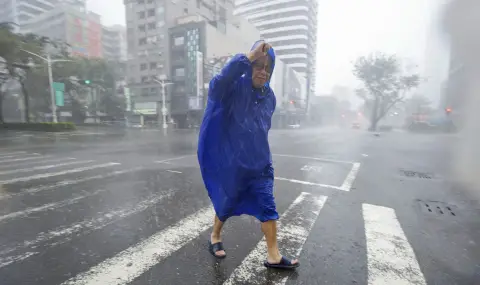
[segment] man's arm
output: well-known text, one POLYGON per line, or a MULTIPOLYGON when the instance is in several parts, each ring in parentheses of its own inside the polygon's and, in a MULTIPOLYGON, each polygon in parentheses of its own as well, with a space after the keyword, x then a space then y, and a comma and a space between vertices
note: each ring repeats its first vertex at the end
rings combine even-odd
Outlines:
POLYGON ((210 82, 209 87, 209 96, 215 100, 221 99, 226 95, 231 92, 234 82, 237 80, 250 69, 252 68, 252 62, 259 58, 263 56, 267 56, 267 51, 272 47, 268 44, 263 42, 246 54, 238 54, 233 57, 221 71, 220 74, 216 75, 210 82))
POLYGON ((209 84, 210 96, 216 99, 220 99, 230 91, 233 84, 238 79, 251 68, 251 62, 245 54, 237 54, 222 68, 221 72, 212 79, 209 84))

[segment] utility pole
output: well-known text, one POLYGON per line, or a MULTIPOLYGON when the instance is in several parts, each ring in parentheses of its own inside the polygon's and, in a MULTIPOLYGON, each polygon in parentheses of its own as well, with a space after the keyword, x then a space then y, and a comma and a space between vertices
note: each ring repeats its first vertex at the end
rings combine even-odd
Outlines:
POLYGON ((166 98, 166 86, 174 83, 168 82, 167 83, 167 79, 165 75, 161 75, 159 79, 155 78, 152 80, 154 81, 159 84, 160 84, 162 89, 161 93, 162 99, 162 109, 161 107, 163 125, 162 126, 165 131, 168 127, 167 122, 167 117, 166 98))
POLYGON ((48 52, 46 57, 41 56, 35 53, 22 49, 21 50, 27 53, 43 60, 47 63, 48 72, 49 80, 50 96, 51 102, 52 120, 55 124, 56 123, 58 122, 57 118, 56 109, 55 92, 53 84, 52 65, 53 63, 60 62, 68 62, 72 60, 66 60, 60 59, 56 60, 52 60, 49 53, 48 52))
POLYGON ((48 74, 49 78, 50 96, 51 102, 52 120, 55 124, 56 123, 58 122, 56 108, 55 95, 55 91, 53 85, 52 65, 52 63, 51 58, 49 53, 47 53, 47 58, 48 74))

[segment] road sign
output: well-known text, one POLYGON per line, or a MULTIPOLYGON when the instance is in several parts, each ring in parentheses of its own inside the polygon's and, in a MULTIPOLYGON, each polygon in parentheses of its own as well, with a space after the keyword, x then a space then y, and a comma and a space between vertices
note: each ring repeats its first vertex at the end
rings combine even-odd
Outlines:
POLYGON ((63 83, 57 82, 53 82, 53 88, 55 92, 55 97, 56 105, 61 107, 64 106, 64 98, 65 84, 63 83))

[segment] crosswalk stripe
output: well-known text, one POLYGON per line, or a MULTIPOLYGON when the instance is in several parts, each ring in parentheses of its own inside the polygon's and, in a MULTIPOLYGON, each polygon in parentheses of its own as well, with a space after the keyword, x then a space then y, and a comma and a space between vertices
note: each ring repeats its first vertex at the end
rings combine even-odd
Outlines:
POLYGON ((52 157, 50 156, 43 156, 43 157, 39 155, 34 155, 36 156, 21 158, 17 158, 4 160, 0 160, 0 163, 7 163, 21 161, 35 160, 45 158, 52 157))
POLYGON ((85 160, 83 161, 76 161, 63 163, 51 165, 38 166, 29 168, 11 170, 9 171, 0 171, 0 175, 3 175, 17 173, 30 172, 40 170, 45 170, 58 167, 71 165, 78 164, 84 164, 94 162, 94 160, 85 160))
POLYGON ((56 158, 43 160, 31 161, 26 161, 13 164, 1 165, 0 164, 0 169, 10 169, 18 167, 25 167, 31 165, 49 163, 56 162, 60 162, 70 160, 75 160, 75 158, 68 157, 65 157, 61 158, 56 158))
MULTIPOLYGON (((290 206, 282 216, 279 222, 279 231, 277 235, 278 244, 287 246, 281 248, 282 252, 286 255, 298 256, 299 255, 308 236, 327 198, 326 196, 315 196, 309 193, 302 192, 290 206)), ((270 283, 267 274, 267 269, 262 265, 267 255, 265 238, 263 238, 257 245, 234 271, 224 283, 224 285, 243 284, 285 284, 288 277, 279 278, 275 283, 270 283)))
POLYGON ((368 284, 373 285, 388 284, 405 285, 410 284, 425 285, 426 281, 421 271, 413 250, 408 241, 393 209, 385 207, 366 204, 362 204, 365 224, 365 230, 367 247, 368 269, 368 284))
MULTIPOLYGON (((45 232, 40 233, 35 239, 24 241, 20 244, 16 246, 0 251, 0 256, 4 256, 13 252, 26 248, 35 248, 41 244, 43 250, 47 248, 66 243, 74 237, 84 236, 93 231, 101 229, 119 220, 143 211, 165 199, 172 196, 174 193, 173 189, 163 193, 153 195, 142 201, 124 209, 120 208, 107 212, 98 214, 97 217, 72 224, 68 226, 61 227, 45 232), (55 239, 52 243, 46 244, 42 244, 43 243, 51 240, 55 239)), ((27 255, 23 253, 22 254, 4 257, 0 257, 0 268, 8 265, 12 263, 21 261, 28 258, 38 253, 30 253, 27 255)))
POLYGON ((17 151, 17 152, 1 153, 0 154, 0 158, 4 157, 5 156, 15 155, 20 154, 24 154, 27 152, 23 151, 17 151))
POLYGON ((24 189, 18 193, 13 193, 0 196, 0 200, 7 199, 16 196, 35 193, 43 191, 55 189, 59 187, 77 184, 89 181, 108 178, 132 172, 138 171, 144 168, 139 167, 136 167, 136 168, 121 170, 116 171, 104 174, 96 175, 83 178, 68 180, 63 180, 56 183, 50 185, 46 185, 24 189))
POLYGON ((81 172, 100 168, 110 167, 111 166, 118 165, 121 163, 115 163, 111 162, 113 163, 108 163, 96 165, 68 170, 58 172, 41 174, 25 177, 14 178, 9 180, 0 181, 0 184, 9 184, 28 181, 57 176, 68 174, 81 172))
POLYGON ((52 210, 69 205, 73 204, 83 199, 100 193, 106 191, 105 189, 101 189, 94 192, 84 195, 69 199, 58 202, 49 203, 39 207, 29 208, 22 211, 14 212, 1 216, 0 217, 0 222, 2 222, 21 217, 24 217, 34 213, 45 211, 52 210))
POLYGON ((113 257, 104 261, 88 270, 65 282, 61 285, 116 285, 127 284, 184 246, 212 226, 214 215, 213 207, 207 207, 183 219, 176 224, 169 227, 163 230, 132 247, 125 250, 113 257))

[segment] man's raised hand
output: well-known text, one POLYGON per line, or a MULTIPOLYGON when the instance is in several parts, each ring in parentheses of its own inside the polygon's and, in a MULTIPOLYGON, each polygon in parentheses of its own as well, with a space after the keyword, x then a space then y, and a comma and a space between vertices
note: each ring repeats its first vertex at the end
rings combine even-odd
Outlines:
POLYGON ((252 62, 262 57, 267 56, 267 52, 271 47, 271 45, 265 42, 261 42, 263 43, 258 44, 258 46, 247 54, 248 59, 252 62))

